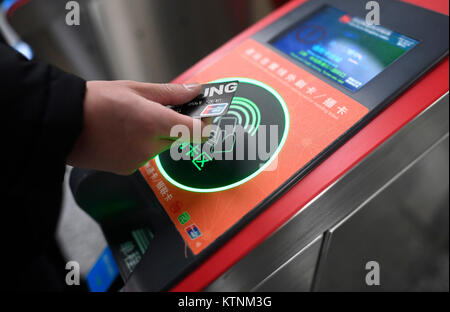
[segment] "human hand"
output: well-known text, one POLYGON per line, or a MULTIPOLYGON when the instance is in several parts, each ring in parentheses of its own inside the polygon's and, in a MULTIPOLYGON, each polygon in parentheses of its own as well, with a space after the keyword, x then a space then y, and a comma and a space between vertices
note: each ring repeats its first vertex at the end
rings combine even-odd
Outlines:
POLYGON ((175 138, 170 137, 170 129, 176 125, 183 125, 189 128, 191 135, 195 126, 202 129, 207 126, 207 122, 180 114, 165 106, 168 105, 180 105, 188 102, 201 93, 201 85, 197 84, 184 85, 170 84, 154 84, 129 81, 88 81, 84 103, 83 122, 83 128, 81 134, 68 158, 68 164, 78 167, 94 169, 125 175, 130 174, 143 165, 149 160, 170 147, 175 138))

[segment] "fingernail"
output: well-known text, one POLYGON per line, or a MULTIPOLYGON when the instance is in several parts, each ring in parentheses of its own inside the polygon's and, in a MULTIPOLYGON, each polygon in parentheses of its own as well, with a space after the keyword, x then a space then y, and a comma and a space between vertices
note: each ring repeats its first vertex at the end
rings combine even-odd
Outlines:
POLYGON ((201 84, 197 83, 190 83, 188 84, 184 84, 184 87, 189 90, 195 89, 199 87, 198 86, 201 84))

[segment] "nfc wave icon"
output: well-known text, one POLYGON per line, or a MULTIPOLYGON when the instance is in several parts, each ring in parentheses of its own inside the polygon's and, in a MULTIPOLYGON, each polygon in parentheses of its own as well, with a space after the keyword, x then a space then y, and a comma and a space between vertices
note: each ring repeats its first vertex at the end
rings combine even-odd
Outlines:
POLYGON ((221 118, 225 118, 233 116, 236 120, 236 123, 240 125, 247 132, 253 137, 257 132, 261 122, 261 113, 257 105, 252 101, 248 99, 241 97, 234 97, 227 113, 225 116, 217 117, 213 120, 214 124, 217 124, 221 118))

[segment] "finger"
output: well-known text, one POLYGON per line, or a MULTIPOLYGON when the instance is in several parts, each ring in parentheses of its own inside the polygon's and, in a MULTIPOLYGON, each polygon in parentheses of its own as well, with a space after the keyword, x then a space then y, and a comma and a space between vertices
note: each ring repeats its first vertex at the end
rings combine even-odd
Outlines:
POLYGON ((209 138, 211 128, 211 124, 209 119, 205 120, 193 118, 185 115, 180 114, 170 109, 164 107, 167 111, 165 114, 163 133, 160 134, 160 139, 166 139, 175 140, 181 137, 181 133, 177 133, 178 136, 171 135, 171 130, 176 126, 181 126, 185 131, 182 133, 189 136, 188 137, 183 138, 192 142, 199 143, 203 142, 205 138, 209 138))
POLYGON ((208 118, 203 118, 201 119, 203 123, 207 126, 208 125, 212 125, 213 123, 213 117, 206 117, 208 118))
POLYGON ((184 104, 190 101, 199 95, 201 91, 201 84, 197 83, 183 84, 162 84, 142 83, 138 83, 132 88, 136 91, 142 96, 149 100, 165 105, 177 105, 184 104))

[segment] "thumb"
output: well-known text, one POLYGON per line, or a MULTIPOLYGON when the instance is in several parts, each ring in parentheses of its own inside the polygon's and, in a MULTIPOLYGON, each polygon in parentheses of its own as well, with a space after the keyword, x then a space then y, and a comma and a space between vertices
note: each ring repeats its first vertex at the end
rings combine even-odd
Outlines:
POLYGON ((163 84, 143 83, 139 83, 134 89, 142 96, 149 100, 165 105, 177 105, 184 104, 190 101, 199 95, 201 91, 201 84, 197 83, 181 84, 163 84))

